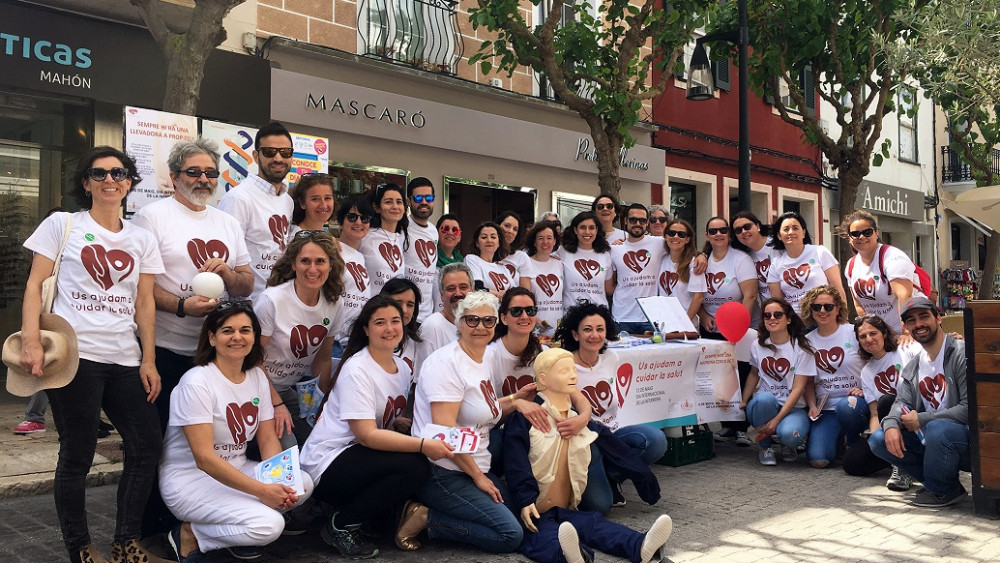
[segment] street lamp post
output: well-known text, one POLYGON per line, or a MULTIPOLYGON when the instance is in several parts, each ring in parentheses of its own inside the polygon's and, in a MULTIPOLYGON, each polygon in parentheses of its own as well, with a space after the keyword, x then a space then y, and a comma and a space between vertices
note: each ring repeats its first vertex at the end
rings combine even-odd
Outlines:
POLYGON ((713 98, 715 89, 713 73, 703 43, 707 41, 727 41, 738 45, 739 140, 738 149, 739 158, 738 167, 739 182, 738 187, 738 201, 740 210, 751 210, 750 165, 750 153, 748 115, 748 85, 747 52, 749 38, 747 5, 746 0, 738 0, 739 24, 737 31, 712 34, 698 39, 693 53, 687 88, 687 99, 695 101, 705 101, 713 98))

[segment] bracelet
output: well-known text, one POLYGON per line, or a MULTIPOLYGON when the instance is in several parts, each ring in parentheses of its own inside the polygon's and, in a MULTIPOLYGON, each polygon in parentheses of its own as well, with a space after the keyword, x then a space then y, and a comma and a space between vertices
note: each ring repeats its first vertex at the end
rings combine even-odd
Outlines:
POLYGON ((280 406, 284 406, 284 402, 283 401, 278 403, 273 404, 273 408, 279 407, 280 406))
POLYGON ((516 394, 510 394, 508 397, 508 398, 512 404, 516 401, 516 394))
POLYGON ((424 444, 425 438, 421 438, 420 445, 418 452, 418 453, 422 453, 423 446, 424 444))

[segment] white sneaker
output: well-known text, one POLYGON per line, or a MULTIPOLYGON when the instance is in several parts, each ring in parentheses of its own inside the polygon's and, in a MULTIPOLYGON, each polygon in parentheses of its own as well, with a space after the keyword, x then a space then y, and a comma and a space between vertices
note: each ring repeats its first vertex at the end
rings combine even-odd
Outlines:
POLYGON ((737 430, 735 442, 737 446, 743 447, 747 447, 753 445, 753 441, 746 432, 738 431, 737 430))
POLYGON ((893 466, 892 474, 887 481, 886 485, 889 490, 898 491, 906 491, 910 489, 913 481, 912 477, 906 473, 900 470, 897 466, 893 466))
POLYGON ((563 522, 559 525, 558 532, 558 538, 560 546, 567 563, 584 563, 585 559, 581 549, 577 532, 571 523, 567 522, 563 522))
POLYGON ((662 549, 672 533, 672 519, 667 515, 660 515, 646 533, 640 551, 641 563, 649 563, 655 559, 659 561, 663 559, 662 549))
POLYGON ((766 448, 762 448, 759 452, 759 461, 762 465, 767 466, 773 466, 777 465, 775 453, 772 447, 768 447, 766 448))

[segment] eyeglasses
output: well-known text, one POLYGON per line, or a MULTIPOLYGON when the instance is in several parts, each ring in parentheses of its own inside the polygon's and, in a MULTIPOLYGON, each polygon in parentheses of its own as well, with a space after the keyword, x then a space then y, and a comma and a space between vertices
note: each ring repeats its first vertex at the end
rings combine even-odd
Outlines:
POLYGON ((525 313, 530 317, 535 317, 538 311, 537 306, 528 306, 526 307, 516 306, 508 308, 508 313, 514 318, 521 317, 525 313))
POLYGON ((369 224, 372 218, 370 216, 357 213, 346 213, 345 218, 346 222, 352 223, 360 220, 362 224, 369 224))
POLYGON ((315 241, 321 238, 325 238, 330 236, 328 233, 322 230, 300 230, 295 233, 293 239, 309 239, 315 241))
POLYGON ((497 324, 498 316, 489 316, 469 315, 464 315, 462 318, 467 326, 471 328, 475 328, 481 324, 484 328, 488 329, 492 328, 497 324))
POLYGON ((769 320, 773 318, 779 320, 786 316, 783 311, 777 311, 775 312, 763 312, 762 315, 764 319, 769 320))
POLYGON ((875 233, 875 229, 871 227, 861 230, 850 231, 849 234, 852 239, 866 238, 870 237, 875 233))
POLYGON ((648 223, 648 219, 639 217, 628 217, 627 220, 629 224, 646 224, 648 223))
POLYGON ((666 236, 671 237, 683 239, 687 238, 691 235, 686 231, 670 230, 666 230, 665 233, 666 236))
POLYGON ((450 234, 461 235, 461 229, 457 226, 455 227, 441 226, 439 230, 442 234, 450 234))
POLYGON ((602 204, 597 204, 595 207, 596 210, 613 210, 616 206, 612 203, 604 203, 602 204))
POLYGON ((835 304, 819 304, 813 303, 815 304, 811 304, 811 310, 814 312, 818 312, 824 310, 827 312, 832 312, 836 306, 835 304))
POLYGON ((212 179, 218 178, 221 174, 220 170, 215 169, 203 170, 193 167, 180 171, 189 177, 194 178, 200 178, 204 174, 207 178, 212 179))
POLYGON ((435 201, 435 197, 432 193, 428 195, 412 195, 411 197, 415 203, 419 204, 424 202, 431 203, 435 201))
POLYGON ((125 168, 119 167, 114 167, 109 170, 104 168, 92 167, 87 170, 87 175, 92 181, 99 182, 103 181, 109 173, 113 181, 120 182, 128 178, 129 174, 125 168))
POLYGON ((719 228, 707 228, 707 233, 710 235, 725 234, 729 234, 729 227, 721 227, 719 228))
POLYGON ((742 225, 733 227, 734 234, 738 235, 745 231, 749 231, 756 223, 751 222, 742 225))
POLYGON ((292 158, 295 150, 291 147, 280 148, 270 147, 261 147, 257 150, 266 158, 274 158, 276 154, 280 154, 282 158, 292 158))
POLYGON ((651 217, 649 220, 650 223, 664 223, 664 224, 668 222, 668 218, 666 217, 662 217, 656 216, 658 217, 651 217))

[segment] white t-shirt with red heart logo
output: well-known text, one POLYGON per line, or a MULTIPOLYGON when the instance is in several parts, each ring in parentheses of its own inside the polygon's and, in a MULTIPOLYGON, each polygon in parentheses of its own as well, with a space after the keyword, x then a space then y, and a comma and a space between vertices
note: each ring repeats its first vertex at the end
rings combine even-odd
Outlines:
MULTIPOLYGON (((755 340, 751 347, 752 365, 757 368, 760 381, 759 391, 768 392, 775 396, 779 404, 783 405, 789 397, 795 376, 816 377, 816 368, 814 356, 796 345, 791 341, 776 346, 777 352, 762 346, 755 340)), ((795 406, 799 408, 805 407, 805 397, 800 397, 795 406)))
POLYGON ((600 423, 614 431, 619 429, 617 418, 620 406, 619 402, 619 391, 617 387, 617 371, 620 365, 619 358, 613 350, 607 350, 599 356, 598 363, 592 367, 577 365, 578 378, 577 387, 589 401, 592 408, 592 420, 600 423))
POLYGON ((703 294, 707 291, 705 276, 694 274, 694 260, 689 266, 688 282, 683 282, 680 278, 677 267, 668 252, 663 257, 658 277, 658 295, 665 296, 671 296, 677 298, 686 312, 691 305, 692 296, 697 293, 703 294))
MULTIPOLYGON (((360 250, 365 258, 365 264, 368 271, 371 295, 378 294, 387 281, 394 277, 404 277, 406 272, 403 246, 404 242, 404 237, 402 233, 389 232, 381 228, 372 228, 362 240, 360 250)), ((414 242, 410 241, 411 247, 414 242)))
POLYGON ((404 258, 405 268, 405 277, 417 285, 421 293, 421 301, 419 305, 418 322, 422 323, 435 311, 434 304, 434 293, 437 293, 437 245, 439 234, 434 224, 429 222, 426 226, 419 225, 411 217, 408 225, 409 246, 406 250, 404 258))
POLYGON ((903 368, 923 350, 920 344, 912 343, 905 347, 899 347, 895 350, 887 353, 880 359, 871 359, 861 370, 862 389, 867 403, 877 402, 883 395, 889 394, 896 395, 903 368))
POLYGON ((340 253, 345 265, 342 281, 344 286, 344 293, 339 301, 342 305, 340 313, 334 321, 334 335, 338 342, 345 345, 349 336, 351 326, 370 297, 370 287, 371 283, 364 256, 361 252, 345 244, 341 244, 340 253))
POLYGON ((534 274, 531 280, 530 290, 534 293, 538 309, 537 320, 540 326, 545 322, 548 326, 542 329, 542 333, 551 336, 554 332, 563 313, 564 266, 561 260, 551 257, 545 261, 531 260, 534 274))
POLYGON ((616 322, 646 322, 647 320, 636 300, 642 297, 651 297, 657 295, 658 279, 662 257, 665 253, 663 240, 659 237, 645 236, 637 242, 628 241, 611 247, 612 268, 617 276, 617 282, 613 298, 613 311, 616 322))
MULTIPOLYGON (((912 280, 915 275, 915 266, 911 259, 902 250, 889 245, 885 251, 880 250, 883 246, 880 242, 876 247, 875 254, 870 264, 864 264, 859 255, 855 257, 847 279, 848 286, 855 299, 864 309, 866 313, 880 316, 897 334, 902 333, 902 325, 900 317, 898 299, 885 285, 893 280, 912 280), (879 256, 884 251, 883 265, 886 271, 880 271, 879 256)), ((845 275, 849 273, 845 267, 845 275)))
POLYGON ((789 257, 787 252, 775 252, 772 256, 771 266, 768 271, 768 283, 779 283, 784 299, 791 304, 796 313, 800 314, 800 304, 801 300, 809 290, 829 283, 825 274, 826 270, 838 265, 836 258, 824 247, 816 245, 807 244, 800 255, 794 258, 789 257))
POLYGON ((942 348, 934 360, 929 358, 925 349, 918 354, 919 364, 917 381, 918 393, 923 403, 925 411, 930 412, 946 409, 950 406, 948 402, 947 391, 947 381, 944 375, 944 349, 942 348))
POLYGON ((719 307, 728 301, 742 302, 744 297, 739 284, 746 281, 757 279, 756 270, 751 259, 746 253, 733 249, 729 249, 721 260, 716 261, 714 254, 709 257, 705 275, 706 287, 703 304, 707 312, 714 317, 719 307))
POLYGON ((856 338, 853 326, 849 324, 841 324, 831 336, 821 336, 818 329, 811 332, 806 336, 815 351, 814 356, 817 370, 815 383, 817 396, 829 396, 823 410, 834 410, 835 406, 854 388, 862 388, 860 375, 865 362, 858 353, 860 347, 856 338))
POLYGON ((612 273, 611 256, 610 252, 599 253, 592 250, 579 249, 574 253, 567 252, 564 247, 560 247, 557 252, 564 265, 564 276, 563 305, 564 311, 574 305, 581 300, 585 300, 601 305, 608 305, 607 297, 605 291, 605 281, 611 277, 612 273))
POLYGON ((482 282, 484 286, 487 290, 503 292, 519 284, 517 279, 511 272, 507 265, 501 262, 487 262, 478 256, 473 254, 464 257, 465 264, 471 269, 473 276, 473 280, 482 282))

